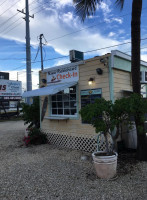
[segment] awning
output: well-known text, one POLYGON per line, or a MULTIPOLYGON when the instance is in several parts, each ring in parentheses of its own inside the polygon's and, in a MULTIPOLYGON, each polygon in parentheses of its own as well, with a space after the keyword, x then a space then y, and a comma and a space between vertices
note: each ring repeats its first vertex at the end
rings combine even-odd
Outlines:
POLYGON ((63 83, 51 85, 38 89, 30 91, 24 92, 22 96, 22 98, 31 97, 37 96, 52 95, 57 93, 65 89, 73 86, 77 84, 77 82, 66 82, 68 83, 63 83))

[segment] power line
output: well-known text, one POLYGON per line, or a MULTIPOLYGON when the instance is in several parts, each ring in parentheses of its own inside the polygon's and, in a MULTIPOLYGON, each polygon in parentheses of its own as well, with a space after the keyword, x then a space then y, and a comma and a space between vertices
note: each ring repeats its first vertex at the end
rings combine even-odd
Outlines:
MULTIPOLYGON (((24 22, 21 22, 6 32, 4 33, 6 34, 17 27, 24 22)), ((2 35, 1 34, 1 36, 2 36, 2 35)))
POLYGON ((35 57, 34 60, 35 61, 38 55, 40 49, 38 45, 38 47, 37 52, 35 57))
POLYGON ((0 5, 1 6, 8 0, 4 0, 0 5))
MULTIPOLYGON (((56 40, 70 35, 77 33, 82 31, 96 26, 102 24, 106 22, 99 22, 101 23, 97 23, 95 24, 82 29, 69 33, 55 38, 48 40, 48 42, 56 40)), ((124 17, 129 15, 132 13, 127 13, 129 14, 125 14, 121 16, 117 16, 120 17, 124 17)), ((147 7, 146 7, 141 10, 143 10, 147 9, 147 7)), ((113 17, 109 19, 114 19, 114 17, 113 17)), ((35 12, 35 14, 36 14, 36 13, 35 12)))
MULTIPOLYGON (((98 51, 106 49, 115 47, 124 45, 129 44, 132 42, 130 41, 128 42, 126 42, 115 45, 105 47, 97 49, 86 51, 82 53, 88 53, 96 51, 98 51)), ((62 56, 48 59, 44 59, 44 61, 46 61, 60 59, 67 57, 69 57, 69 55, 65 56, 62 56)), ((34 63, 38 63, 42 61, 37 61, 33 60, 35 61, 31 62, 33 64, 34 63)), ((141 41, 146 40, 147 40, 147 38, 142 38, 141 41)), ((21 58, 23 59, 16 59, 18 60, 22 60, 26 58, 21 58)), ((1 60, 8 60, 6 58, 4 59, 0 59, 1 60)), ((147 48, 145 47, 141 47, 143 48, 139 48, 142 49, 147 48)), ((20 68, 24 66, 26 65, 22 65, 20 68)), ((129 50, 128 52, 130 52, 129 50)), ((38 50, 37 51, 38 53, 38 50)))
MULTIPOLYGON (((0 24, 0 28, 10 21, 11 20, 20 13, 18 13, 17 11, 17 13, 13 15, 4 22, 0 24)), ((18 20, 22 18, 20 16, 20 18, 13 23, 13 24, 17 22, 18 21, 20 21, 18 20)), ((30 5, 34 3, 35 2, 37 1, 34 0, 33 2, 28 5, 30 5)), ((12 25, 11 23, 10 27, 12 25)), ((4 31, 3 29, 2 33, 4 31)), ((24 9, 25 9, 25 8, 24 7, 24 9)), ((7 29, 7 28, 6 27, 6 29, 7 29)))
POLYGON ((12 26, 13 26, 13 23, 14 24, 20 20, 22 18, 20 18, 15 21, 10 25, 7 26, 4 30, 0 31, 0 33, 3 33, 4 32, 12 26))
POLYGON ((1 16, 7 12, 9 10, 21 0, 18 0, 17 2, 12 5, 6 10, 1 14, 0 15, 1 16))
POLYGON ((9 18, 4 22, 0 24, 0 28, 5 24, 9 22, 7 21, 9 21, 17 15, 19 14, 17 13, 15 14, 11 17, 9 18))

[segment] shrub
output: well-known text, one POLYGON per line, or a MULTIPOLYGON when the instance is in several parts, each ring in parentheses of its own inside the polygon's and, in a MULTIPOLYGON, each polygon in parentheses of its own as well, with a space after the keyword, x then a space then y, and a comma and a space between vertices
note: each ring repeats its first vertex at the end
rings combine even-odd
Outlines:
POLYGON ((40 112, 39 97, 34 97, 33 100, 33 104, 29 105, 25 103, 23 103, 21 104, 22 108, 22 111, 21 112, 23 113, 22 117, 25 123, 23 124, 29 124, 28 128, 34 127, 35 126, 36 128, 40 128, 40 112))
POLYGON ((37 145, 41 144, 45 144, 49 142, 48 141, 47 134, 44 133, 40 130, 36 128, 31 128, 29 131, 29 133, 27 137, 24 137, 24 141, 26 146, 28 146, 30 144, 37 145))

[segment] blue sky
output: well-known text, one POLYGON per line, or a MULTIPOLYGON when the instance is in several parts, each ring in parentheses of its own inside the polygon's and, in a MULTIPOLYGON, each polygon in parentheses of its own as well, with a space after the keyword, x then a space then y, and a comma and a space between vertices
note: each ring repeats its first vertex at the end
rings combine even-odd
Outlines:
MULTIPOLYGON (((41 68, 40 59, 40 51, 34 63, 39 43, 38 36, 43 33, 47 42, 47 44, 43 46, 44 64, 44 68, 60 65, 65 63, 69 63, 69 50, 74 49, 85 52, 111 46, 130 41, 130 35, 131 31, 130 27, 131 21, 131 14, 132 0, 125 0, 124 8, 122 11, 114 4, 115 0, 104 0, 97 10, 94 16, 90 16, 83 24, 77 15, 76 15, 74 6, 71 0, 29 0, 29 4, 30 15, 34 14, 34 19, 30 18, 31 55, 32 61, 32 81, 33 88, 38 88, 38 72, 41 68), (64 57, 59 59, 55 59, 53 58, 64 57)), ((18 74, 18 79, 23 81, 23 88, 25 88, 26 82, 26 75, 25 71, 26 67, 25 62, 26 55, 25 44, 25 22, 22 18, 25 16, 16 10, 21 10, 25 8, 25 0, 0 0, 0 71, 10 71, 10 79, 17 80, 17 72, 18 74)), ((111 50, 117 49, 130 54, 130 44, 128 44, 112 48, 103 49, 84 54, 85 59, 111 52, 111 50)), ((147 1, 143 0, 142 20, 141 29, 141 38, 147 38, 147 26, 146 22, 147 12, 147 1)), ((143 40, 141 44, 141 55, 142 60, 147 61, 147 40, 143 40)))

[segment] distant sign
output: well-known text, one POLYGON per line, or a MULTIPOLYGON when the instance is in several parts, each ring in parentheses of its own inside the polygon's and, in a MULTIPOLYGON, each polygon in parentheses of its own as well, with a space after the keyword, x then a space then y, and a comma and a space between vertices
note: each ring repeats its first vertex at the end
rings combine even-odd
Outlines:
POLYGON ((66 66, 61 67, 54 67, 50 69, 47 73, 47 84, 60 83, 67 82, 71 82, 78 81, 79 79, 79 71, 78 66, 66 66))
POLYGON ((4 80, 3 80, 0 80, 0 97, 10 97, 7 99, 15 99, 15 97, 21 97, 22 95, 22 86, 21 81, 4 80))

